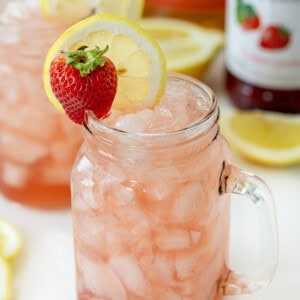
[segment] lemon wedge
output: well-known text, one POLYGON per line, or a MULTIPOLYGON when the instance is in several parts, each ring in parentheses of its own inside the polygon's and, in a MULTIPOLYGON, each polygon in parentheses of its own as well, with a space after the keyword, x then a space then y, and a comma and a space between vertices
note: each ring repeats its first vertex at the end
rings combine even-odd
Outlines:
POLYGON ((225 114, 221 119, 221 131, 232 147, 237 150, 240 154, 249 159, 258 163, 271 166, 285 166, 300 163, 300 117, 295 115, 285 114, 272 112, 254 111, 233 111, 235 112, 225 114))
POLYGON ((0 299, 3 300, 10 300, 12 299, 11 294, 11 281, 12 273, 10 264, 0 255, 0 299))
POLYGON ((8 260, 12 260, 19 252, 21 248, 21 236, 18 229, 17 229, 15 225, 8 221, 4 219, 0 219, 0 256, 5 259, 8 260))
POLYGON ((114 64, 118 73, 118 84, 116 96, 113 103, 113 108, 123 110, 134 107, 143 108, 150 108, 155 106, 160 99, 164 91, 166 83, 166 65, 165 58, 161 49, 156 41, 150 36, 135 22, 129 19, 118 16, 103 14, 98 14, 83 20, 74 25, 62 34, 49 50, 45 60, 44 69, 44 84, 46 93, 49 99, 58 109, 63 110, 60 104, 55 97, 51 88, 49 71, 52 60, 59 54, 61 50, 75 50, 84 45, 91 49, 97 46, 103 50, 108 44, 109 50, 105 54, 114 64))
POLYGON ((141 26, 147 30, 149 34, 153 36, 158 42, 162 48, 167 60, 167 68, 170 70, 182 73, 199 78, 201 78, 209 65, 215 56, 224 44, 224 32, 217 30, 204 28, 191 22, 173 18, 160 18, 148 17, 150 18, 145 18, 140 21, 141 26))
POLYGON ((144 7, 144 0, 40 0, 40 2, 43 14, 47 17, 56 17, 69 20, 79 20, 89 16, 93 14, 100 13, 106 13, 126 17, 131 19, 136 20, 140 19, 142 15, 144 7))

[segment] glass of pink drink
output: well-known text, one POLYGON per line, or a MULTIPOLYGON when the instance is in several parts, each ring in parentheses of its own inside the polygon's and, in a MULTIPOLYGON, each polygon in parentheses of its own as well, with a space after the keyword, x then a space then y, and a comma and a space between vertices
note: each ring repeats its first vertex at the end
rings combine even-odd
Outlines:
POLYGON ((263 181, 255 176, 230 165, 230 151, 227 143, 219 133, 218 117, 219 111, 213 92, 199 81, 179 74, 169 73, 165 95, 154 110, 142 110, 132 114, 123 115, 113 110, 109 117, 101 122, 89 114, 84 133, 84 142, 73 169, 71 185, 77 277, 78 299, 109 299, 113 300, 136 299, 175 300, 179 299, 216 300, 222 299, 224 295, 253 292, 267 285, 272 278, 277 260, 275 213, 271 194, 263 181), (243 195, 255 204, 261 225, 262 256, 260 268, 254 277, 249 274, 239 275, 228 267, 228 254, 231 193, 243 195))
POLYGON ((1 41, 0 54, 1 58, 0 75, 2 79, 0 85, 0 192, 10 199, 21 203, 39 208, 60 208, 70 206, 70 188, 69 181, 72 165, 82 140, 80 127, 65 121, 65 115, 57 111, 48 101, 44 91, 43 82, 43 67, 45 56, 51 44, 66 28, 68 24, 63 24, 53 20, 49 22, 42 16, 38 1, 10 0, 1 2, 0 21, 0 31, 1 41))

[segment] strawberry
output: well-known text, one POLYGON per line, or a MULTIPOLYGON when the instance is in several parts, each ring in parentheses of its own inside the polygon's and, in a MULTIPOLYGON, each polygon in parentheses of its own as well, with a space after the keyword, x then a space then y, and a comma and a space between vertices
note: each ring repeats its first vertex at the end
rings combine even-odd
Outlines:
POLYGON ((86 109, 92 111, 98 119, 106 117, 109 113, 111 107, 117 90, 117 72, 115 67, 111 60, 103 55, 108 49, 108 47, 101 51, 98 46, 92 50, 86 50, 87 46, 84 46, 75 51, 63 52, 51 61, 50 72, 50 80, 53 93, 64 109, 70 119, 79 124, 83 124, 86 109))
POLYGON ((271 49, 276 49, 285 48, 289 43, 291 34, 287 28, 281 25, 274 24, 268 26, 263 30, 262 35, 260 41, 260 45, 262 48, 271 49))
POLYGON ((236 14, 237 20, 244 30, 253 30, 257 29, 260 25, 260 20, 258 15, 253 5, 245 3, 243 0, 238 0, 237 3, 236 10, 236 14))

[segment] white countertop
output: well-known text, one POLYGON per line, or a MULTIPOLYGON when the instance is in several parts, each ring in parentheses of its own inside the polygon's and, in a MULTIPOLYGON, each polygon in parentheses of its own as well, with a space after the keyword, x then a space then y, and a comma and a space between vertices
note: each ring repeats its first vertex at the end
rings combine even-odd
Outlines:
MULTIPOLYGON (((0 196, 0 216, 9 219, 19 227, 23 237, 23 247, 21 252, 14 262, 13 267, 13 300, 76 300, 74 274, 71 215, 69 211, 45 212, 30 209, 11 202, 0 196)), ((273 192, 277 212, 279 239, 279 258, 277 271, 271 284, 265 290, 251 295, 226 297, 223 300, 289 300, 300 299, 300 250, 300 165, 287 168, 272 168, 255 165, 240 158, 237 154, 233 153, 232 163, 255 174, 264 179, 273 192)), ((257 246, 257 232, 255 216, 251 207, 244 201, 239 201, 233 197, 232 202, 232 229, 230 266, 237 270, 247 270, 256 264, 256 259, 259 253, 257 246)), ((221 109, 232 109, 223 90, 223 76, 222 55, 207 74, 206 81, 216 92, 221 109)))

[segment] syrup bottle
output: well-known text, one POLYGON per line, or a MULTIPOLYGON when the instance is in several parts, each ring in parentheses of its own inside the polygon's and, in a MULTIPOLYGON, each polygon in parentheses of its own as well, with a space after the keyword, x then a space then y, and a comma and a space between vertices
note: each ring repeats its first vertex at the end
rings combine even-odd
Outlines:
POLYGON ((227 73, 226 78, 226 87, 232 102, 239 109, 258 109, 300 114, 300 0, 228 0, 226 6, 226 38, 225 61, 227 73))

